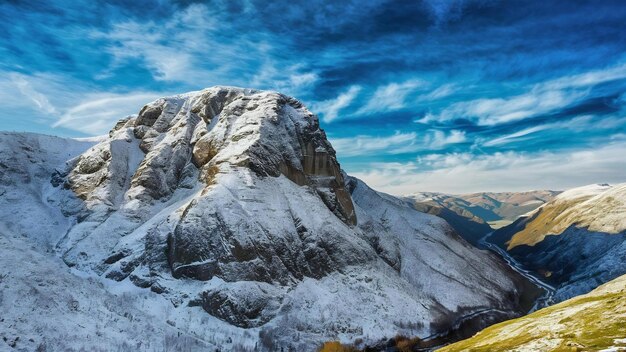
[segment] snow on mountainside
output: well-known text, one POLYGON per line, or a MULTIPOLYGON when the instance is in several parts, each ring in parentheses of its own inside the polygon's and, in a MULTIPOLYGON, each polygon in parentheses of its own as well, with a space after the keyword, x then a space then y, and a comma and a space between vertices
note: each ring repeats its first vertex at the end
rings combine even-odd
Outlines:
POLYGON ((28 240, 0 229, 0 265, 4 268, 0 278, 0 307, 2 314, 0 321, 0 350, 5 351, 127 351, 131 350, 170 351, 200 350, 218 346, 199 340, 194 336, 166 323, 169 302, 136 289, 123 294, 116 295, 108 291, 97 278, 86 278, 72 274, 61 260, 33 249, 28 240), (165 313, 157 317, 151 313, 157 307, 165 313))
POLYGON ((565 191, 538 209, 522 217, 512 224, 495 232, 487 240, 502 247, 527 267, 545 276, 547 281, 558 285, 555 299, 559 301, 587 292, 601 284, 626 273, 626 190, 626 183, 612 186, 603 184, 586 186, 565 191))
MULTIPOLYGON (((474 248, 458 237, 444 220, 415 211, 402 200, 373 191, 359 181, 343 176, 333 150, 315 116, 296 100, 278 93, 226 87, 214 88, 160 99, 145 106, 138 115, 122 119, 101 142, 68 140, 33 135, 3 134, 0 140, 0 219, 4 232, 17 235, 44 255, 32 257, 46 266, 45 255, 58 255, 73 272, 100 282, 109 293, 130 295, 129 308, 154 315, 156 323, 138 330, 153 329, 158 336, 164 320, 182 333, 168 343, 188 345, 189 336, 203 344, 265 350, 289 348, 312 350, 322 341, 333 339, 371 341, 401 333, 418 337, 447 330, 465 314, 492 310, 506 313, 500 319, 525 312, 534 289, 527 290, 528 283, 492 254, 474 248), (151 309, 147 306, 163 307, 163 301, 171 302, 167 309, 151 309)), ((64 348, 44 326, 39 333, 54 348, 64 348)), ((68 322, 83 320, 81 314, 62 313, 68 322)), ((11 276, 28 275, 29 267, 12 269, 11 276)), ((158 344, 140 346, 138 350, 161 350, 158 344)), ((0 249, 9 252, 20 243, 0 249)), ((70 278, 59 268, 65 280, 70 278)))
POLYGON ((626 184, 612 186, 605 185, 592 185, 569 190, 559 195, 550 203, 530 214, 525 218, 532 219, 531 223, 527 223, 524 229, 513 236, 508 244, 508 250, 520 245, 527 245, 532 246, 543 240, 547 235, 558 235, 574 224, 577 228, 584 228, 591 232, 618 233, 626 230, 626 184), (543 222, 538 226, 532 226, 540 219, 551 219, 547 222, 543 222))

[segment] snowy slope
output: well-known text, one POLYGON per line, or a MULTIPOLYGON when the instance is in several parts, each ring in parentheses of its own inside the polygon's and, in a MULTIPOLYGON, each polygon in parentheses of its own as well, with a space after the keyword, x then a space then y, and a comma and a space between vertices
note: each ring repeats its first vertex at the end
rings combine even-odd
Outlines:
POLYGON ((591 185, 565 191, 538 209, 522 217, 512 224, 495 232, 488 240, 508 250, 511 255, 523 263, 526 267, 544 275, 547 281, 558 286, 555 299, 559 301, 588 292, 594 288, 626 272, 626 194, 626 184, 611 185, 591 185))
MULTIPOLYGON (((333 339, 371 341, 401 333, 420 337, 447 330, 461 316, 491 308, 517 314, 523 313, 526 282, 492 254, 470 247, 441 219, 415 211, 404 201, 373 191, 356 179, 346 183, 333 149, 319 125, 317 117, 296 100, 277 93, 227 87, 214 88, 160 99, 145 106, 137 116, 124 117, 101 142, 55 140, 47 145, 47 137, 15 134, 2 136, 0 147, 8 152, 0 154, 2 207, 0 221, 7 233, 19 235, 39 252, 60 257, 74 272, 101 283, 108 293, 131 297, 129 307, 155 316, 155 324, 144 329, 155 329, 167 320, 185 335, 217 346, 272 350, 282 347, 311 351, 322 341, 333 339)), ((49 336, 54 347, 64 348, 44 328, 40 335, 49 336)))
MULTIPOLYGON (((217 345, 203 342, 196 337, 167 324, 165 319, 150 314, 150 307, 145 304, 149 298, 144 292, 137 292, 115 295, 107 291, 97 278, 82 278, 71 273, 65 264, 57 258, 43 254, 33 249, 24 237, 0 231, 0 265, 5 268, 0 276, 0 309, 2 313, 0 320, 0 350, 27 351, 63 351, 77 350, 100 351, 134 350, 141 351, 200 351, 217 345)), ((162 302, 161 306, 166 307, 167 302, 162 302)), ((155 301, 156 297, 150 297, 151 301, 155 301)))
POLYGON ((550 221, 539 226, 535 226, 531 223, 527 223, 524 230, 517 233, 511 238, 508 248, 513 248, 519 245, 535 245, 549 235, 558 235, 570 227, 584 228, 591 232, 600 232, 610 234, 620 233, 626 230, 626 184, 611 186, 605 185, 591 185, 573 189, 566 191, 559 195, 552 201, 534 212, 527 217, 533 222, 540 222, 537 220, 549 217, 550 221))

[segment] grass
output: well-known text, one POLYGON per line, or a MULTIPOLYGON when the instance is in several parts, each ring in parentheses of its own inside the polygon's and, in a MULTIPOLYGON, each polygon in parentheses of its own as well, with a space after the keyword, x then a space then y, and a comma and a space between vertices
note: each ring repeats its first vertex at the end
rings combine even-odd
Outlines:
POLYGON ((615 346, 614 339, 626 338, 626 275, 610 283, 610 287, 602 287, 590 293, 535 312, 527 316, 494 325, 480 332, 473 337, 442 348, 438 351, 513 351, 521 349, 538 349, 544 351, 595 351, 615 346))

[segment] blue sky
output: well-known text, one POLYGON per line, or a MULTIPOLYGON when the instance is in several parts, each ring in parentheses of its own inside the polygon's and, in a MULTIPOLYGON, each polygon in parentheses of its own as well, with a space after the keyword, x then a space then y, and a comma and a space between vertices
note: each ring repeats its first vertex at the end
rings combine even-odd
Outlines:
POLYGON ((595 182, 626 183, 626 3, 622 1, 474 1, 470 0, 378 1, 141 1, 14 1, 0 3, 0 98, 4 103, 0 115, 0 130, 30 131, 73 137, 103 134, 120 118, 139 111, 142 105, 160 96, 200 89, 214 85, 232 85, 276 90, 297 97, 318 114, 345 170, 364 179, 375 188, 397 194, 425 191, 461 192, 542 189, 561 189, 595 182))

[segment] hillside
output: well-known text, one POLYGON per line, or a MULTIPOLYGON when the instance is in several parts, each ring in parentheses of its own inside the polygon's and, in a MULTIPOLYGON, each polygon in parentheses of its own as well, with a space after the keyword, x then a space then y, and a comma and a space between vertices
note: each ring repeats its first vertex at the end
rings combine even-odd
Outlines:
POLYGON ((439 193, 423 192, 406 196, 407 201, 411 203, 416 210, 435 215, 444 219, 454 227, 466 240, 475 245, 488 233, 503 226, 510 224, 520 216, 537 208, 549 201, 560 192, 552 191, 529 191, 527 192, 477 193, 458 195, 451 195, 439 193))
POLYGON ((544 277, 546 281, 558 287, 554 297, 555 301, 560 301, 586 292, 626 272, 626 219, 623 215, 626 211, 626 184, 611 185, 593 185, 572 189, 564 192, 548 203, 510 225, 495 232, 487 240, 504 249, 527 268, 533 270, 544 277))
POLYGON ((617 351, 626 350, 626 276, 622 276, 597 288, 589 293, 538 311, 526 316, 494 325, 480 332, 470 339, 461 341, 438 350, 442 352, 455 351, 598 351, 617 351))

